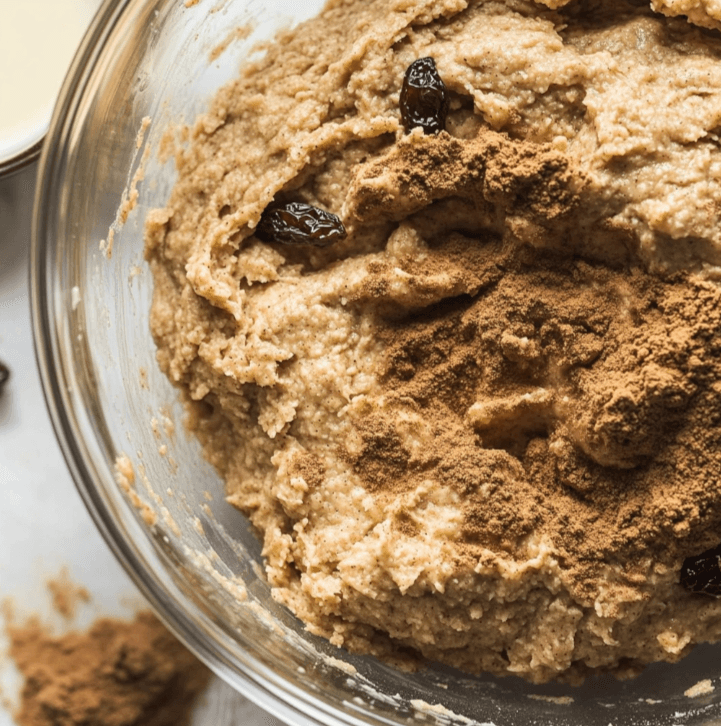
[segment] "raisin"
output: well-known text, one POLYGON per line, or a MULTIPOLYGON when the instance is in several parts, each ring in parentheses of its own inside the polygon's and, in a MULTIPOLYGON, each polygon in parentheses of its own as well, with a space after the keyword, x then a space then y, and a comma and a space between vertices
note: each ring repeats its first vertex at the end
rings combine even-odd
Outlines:
POLYGON ((721 597, 721 545, 697 555, 687 558, 683 562, 680 579, 681 585, 687 590, 694 593, 702 593, 716 597, 721 597))
POLYGON ((413 128, 420 127, 427 134, 436 134, 445 129, 446 119, 449 109, 449 100, 445 85, 437 71, 435 61, 430 57, 424 57, 413 62, 406 71, 400 95, 400 106, 402 122, 406 131, 410 132, 413 128))
POLYGON ((283 204, 270 204, 263 213, 255 233, 258 238, 265 242, 275 242, 285 244, 313 245, 322 247, 330 245, 345 238, 347 232, 338 216, 307 204, 298 202, 292 202, 283 204))
POLYGON ((8 367, 1 362, 0 363, 0 392, 1 394, 4 387, 10 376, 10 371, 8 367))

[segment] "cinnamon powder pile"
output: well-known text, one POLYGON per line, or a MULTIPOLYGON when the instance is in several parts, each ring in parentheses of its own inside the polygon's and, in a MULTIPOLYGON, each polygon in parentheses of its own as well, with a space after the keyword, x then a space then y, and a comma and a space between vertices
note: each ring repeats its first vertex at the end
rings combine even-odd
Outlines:
MULTIPOLYGON (((558 551, 569 587, 578 601, 590 604, 607 582, 607 565, 618 566, 629 584, 638 584, 649 563, 678 568, 683 558, 719 544, 721 525, 721 387, 721 293, 716 285, 686 274, 650 275, 637 266, 598 264, 590 253, 583 258, 584 240, 571 240, 552 251, 538 242, 538 234, 519 242, 518 230, 531 227, 552 237, 557 222, 562 244, 585 188, 549 149, 538 146, 535 159, 518 151, 519 142, 492 140, 491 161, 481 165, 464 142, 442 136, 422 140, 423 153, 417 155, 408 141, 358 176, 356 210, 369 209, 374 216, 411 213, 404 224, 427 243, 425 255, 392 262, 409 277, 418 305, 399 310, 387 285, 389 270, 379 263, 353 298, 355 303, 377 303, 376 322, 385 345, 383 405, 370 407, 355 421, 360 437, 345 453, 368 488, 392 499, 428 478, 457 489, 464 503, 464 522, 457 557, 476 564, 488 550, 522 554, 525 539, 533 532, 548 535, 558 551), (431 203, 437 215, 445 203, 452 214, 460 203, 485 216, 496 214, 495 232, 429 225, 423 207, 431 203), (421 184, 413 168, 428 158, 442 191, 421 184), (427 305, 432 276, 450 281, 447 298, 427 305), (484 194, 461 200, 473 167, 486 177, 474 186, 484 194), (397 196, 362 183, 382 171, 386 189, 399 189, 397 196), (423 430, 404 428, 403 420, 424 420, 423 430), (523 169, 536 171, 532 180, 518 178, 523 169)), ((401 514, 394 526, 412 536, 413 520, 401 514)), ((481 135, 479 143, 488 156, 490 142, 481 135)))
POLYGON ((189 723, 194 701, 208 683, 211 673, 170 634, 151 612, 140 612, 131 623, 109 618, 97 620, 87 632, 72 632, 54 638, 36 618, 23 625, 9 624, 7 631, 10 641, 10 655, 25 679, 20 707, 14 718, 20 726, 181 726, 189 723))

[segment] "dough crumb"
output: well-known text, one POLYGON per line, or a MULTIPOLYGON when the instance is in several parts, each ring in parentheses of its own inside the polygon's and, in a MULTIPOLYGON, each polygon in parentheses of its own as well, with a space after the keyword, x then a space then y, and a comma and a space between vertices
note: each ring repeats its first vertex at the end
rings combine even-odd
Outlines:
POLYGON ((341 660, 335 658, 331 656, 325 656, 324 661, 328 664, 334 666, 352 676, 357 675, 357 669, 352 665, 341 660))
POLYGON ((569 696, 559 696, 561 697, 534 694, 528 696, 532 700, 542 701, 559 705, 569 705, 573 703, 574 699, 569 696))
POLYGON ((705 679, 700 681, 690 688, 685 691, 684 695, 689 698, 695 698, 712 693, 716 690, 710 679, 705 679))
POLYGON ((431 713, 442 718, 450 724, 465 723, 471 725, 478 723, 454 712, 440 704, 431 704, 421 699, 414 699, 410 701, 414 709, 422 714, 426 714, 431 713))
POLYGON ((139 512, 146 525, 152 527, 157 523, 157 515, 153 509, 138 495, 135 489, 135 473, 132 462, 127 455, 123 454, 116 458, 115 467, 115 477, 118 485, 128 498, 130 502, 139 512))

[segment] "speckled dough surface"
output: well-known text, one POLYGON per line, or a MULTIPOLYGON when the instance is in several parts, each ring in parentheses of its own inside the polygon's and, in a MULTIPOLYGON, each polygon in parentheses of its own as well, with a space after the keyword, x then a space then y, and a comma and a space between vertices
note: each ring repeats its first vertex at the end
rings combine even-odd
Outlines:
POLYGON ((284 35, 217 96, 207 114, 183 132, 175 157, 179 178, 166 207, 148 215, 145 249, 156 283, 151 320, 161 368, 183 392, 205 454, 226 481, 228 501, 249 515, 263 539, 267 574, 276 598, 332 643, 412 669, 430 658, 475 672, 577 682, 598 669, 631 676, 651 661, 681 659, 695 643, 720 638, 721 602, 687 591, 678 582, 683 559, 717 545, 721 525, 721 294, 716 284, 721 262, 721 61, 713 3, 592 1, 333 0, 322 15, 284 35), (263 211, 272 200, 306 202, 341 216, 349 235, 327 248, 262 243, 253 233, 263 211), (398 100, 405 68, 425 55, 433 57, 451 96, 447 129, 436 136, 404 132, 398 100))

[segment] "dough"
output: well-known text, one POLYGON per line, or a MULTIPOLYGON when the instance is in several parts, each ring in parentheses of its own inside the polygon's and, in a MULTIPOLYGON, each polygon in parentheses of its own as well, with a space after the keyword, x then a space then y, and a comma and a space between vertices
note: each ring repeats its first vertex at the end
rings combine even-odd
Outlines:
MULTIPOLYGON (((721 37, 638 2, 577 0, 543 5, 521 0, 334 0, 319 17, 287 33, 220 93, 175 154, 179 178, 166 207, 148 215, 145 250, 156 282, 151 320, 160 366, 185 397, 205 454, 226 481, 228 501, 250 517, 263 539, 267 575, 275 596, 317 633, 337 644, 412 669, 431 659, 467 670, 577 683, 594 671, 633 676, 649 661, 680 659, 695 644, 721 635, 721 603, 678 584, 683 560, 717 545, 721 522, 721 385, 721 294, 715 283, 721 258, 721 155, 721 37), (305 202, 340 215, 349 235, 326 248, 263 243, 253 234, 261 215, 272 200, 305 202), (435 136, 402 129, 398 95, 405 70, 417 57, 433 56, 452 101, 446 130, 435 136)), ((710 25, 704 3, 668 3, 659 9, 710 25)))

